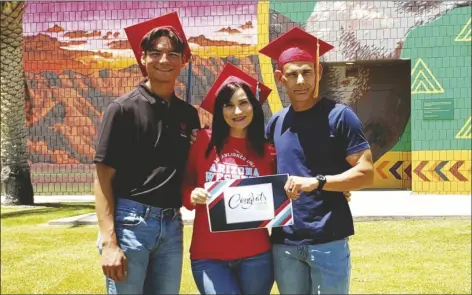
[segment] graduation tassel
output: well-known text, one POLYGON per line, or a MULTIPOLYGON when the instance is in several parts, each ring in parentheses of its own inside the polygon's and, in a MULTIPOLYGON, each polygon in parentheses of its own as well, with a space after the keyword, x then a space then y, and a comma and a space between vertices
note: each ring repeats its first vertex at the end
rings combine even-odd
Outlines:
POLYGON ((192 56, 190 56, 188 68, 188 79, 186 89, 186 102, 190 104, 191 103, 192 77, 192 56))
POLYGON ((260 95, 260 91, 259 82, 258 80, 256 87, 256 99, 259 103, 260 101, 259 99, 260 95))
POLYGON ((316 47, 317 45, 316 52, 315 70, 316 79, 315 86, 315 90, 314 97, 317 98, 319 94, 319 80, 320 82, 319 75, 320 74, 319 67, 319 50, 320 48, 319 41, 317 38, 316 47))

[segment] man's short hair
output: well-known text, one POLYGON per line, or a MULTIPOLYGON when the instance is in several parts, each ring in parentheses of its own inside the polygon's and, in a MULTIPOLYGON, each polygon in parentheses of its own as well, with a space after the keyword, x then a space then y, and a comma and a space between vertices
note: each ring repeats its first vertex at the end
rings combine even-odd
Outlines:
POLYGON ((161 37, 168 37, 172 45, 174 51, 183 54, 185 48, 185 44, 181 38, 172 30, 168 28, 155 28, 147 33, 143 38, 140 45, 143 51, 146 52, 152 50, 157 39, 161 37))

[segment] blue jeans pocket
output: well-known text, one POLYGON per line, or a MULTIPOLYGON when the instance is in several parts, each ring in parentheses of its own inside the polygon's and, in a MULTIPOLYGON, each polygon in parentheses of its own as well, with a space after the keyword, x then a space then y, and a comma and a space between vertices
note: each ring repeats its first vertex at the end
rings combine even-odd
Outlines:
POLYGON ((140 225, 144 220, 145 219, 134 210, 127 208, 117 207, 115 213, 115 226, 128 227, 134 227, 140 225))

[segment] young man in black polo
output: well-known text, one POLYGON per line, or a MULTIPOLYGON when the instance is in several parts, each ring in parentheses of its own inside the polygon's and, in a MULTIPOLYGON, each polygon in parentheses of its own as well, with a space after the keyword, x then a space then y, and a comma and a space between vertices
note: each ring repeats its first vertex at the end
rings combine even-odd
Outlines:
POLYGON ((102 255, 102 266, 108 294, 178 294, 180 287, 183 250, 183 225, 180 213, 181 201, 181 175, 186 163, 192 130, 201 128, 196 108, 177 97, 174 92, 175 82, 183 66, 190 59, 190 50, 176 12, 126 28, 127 35, 146 80, 135 89, 112 102, 105 111, 99 132, 95 158, 97 178, 95 187, 96 207, 100 231, 98 246, 102 255))
POLYGON ((334 47, 295 27, 259 51, 279 62, 275 73, 276 77, 286 89, 291 105, 277 113, 272 117, 267 126, 267 136, 273 140, 277 154, 278 173, 286 173, 290 175, 285 187, 289 197, 293 198, 294 225, 272 229, 275 278, 281 294, 347 294, 349 290, 351 265, 348 237, 354 234, 353 220, 349 206, 343 192, 360 189, 371 185, 373 178, 372 155, 360 121, 354 112, 348 107, 318 95, 319 82, 323 68, 319 65, 319 57, 334 47))

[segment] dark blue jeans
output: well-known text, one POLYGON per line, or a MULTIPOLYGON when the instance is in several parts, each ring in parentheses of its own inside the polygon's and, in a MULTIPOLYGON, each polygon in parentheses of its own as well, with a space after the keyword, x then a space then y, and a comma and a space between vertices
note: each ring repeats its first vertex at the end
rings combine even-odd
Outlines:
POLYGON ((272 256, 271 251, 258 255, 242 259, 229 261, 215 260, 192 260, 191 262, 194 279, 197 286, 201 294, 270 294, 274 281, 272 256))
MULTIPOLYGON (((128 275, 124 281, 116 282, 107 277, 105 279, 107 294, 143 294, 147 295, 164 294, 178 294, 180 289, 183 254, 183 224, 179 209, 164 209, 146 205, 126 199, 117 199, 116 203, 115 224, 115 230, 119 244, 127 259, 128 275)), ((98 243, 100 251, 100 236, 98 243)))

